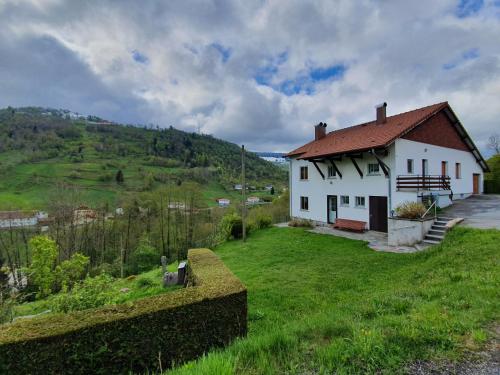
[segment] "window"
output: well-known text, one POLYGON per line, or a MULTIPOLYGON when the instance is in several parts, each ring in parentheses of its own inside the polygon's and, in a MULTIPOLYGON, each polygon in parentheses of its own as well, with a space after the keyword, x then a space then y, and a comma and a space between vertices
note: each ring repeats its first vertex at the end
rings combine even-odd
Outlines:
POLYGON ((369 163, 368 166, 368 172, 369 176, 370 174, 374 175, 379 174, 380 170, 379 169, 379 164, 377 163, 369 163))
POLYGON ((461 163, 456 163, 455 166, 455 175, 456 179, 461 179, 461 163))
POLYGON ((303 210, 308 210, 308 197, 305 197, 301 196, 300 199, 300 209, 303 210))
POLYGON ((340 205, 343 206, 347 206, 348 208, 349 204, 349 196, 340 196, 340 205))
POLYGON ((328 178, 335 178, 336 176, 336 171, 334 167, 332 166, 328 166, 328 178))
POLYGON ((356 207, 364 208, 365 206, 365 197, 361 196, 356 196, 355 199, 355 203, 356 207))
POLYGON ((447 176, 448 174, 448 162, 446 161, 442 161, 441 166, 441 175, 443 176, 447 176))
POLYGON ((426 159, 422 159, 422 175, 424 176, 428 175, 428 160, 426 159))
POLYGON ((413 174, 414 172, 414 163, 413 159, 407 159, 407 173, 409 174, 413 174))
POLYGON ((306 166, 301 166, 300 169, 300 180, 308 180, 308 167, 306 166))

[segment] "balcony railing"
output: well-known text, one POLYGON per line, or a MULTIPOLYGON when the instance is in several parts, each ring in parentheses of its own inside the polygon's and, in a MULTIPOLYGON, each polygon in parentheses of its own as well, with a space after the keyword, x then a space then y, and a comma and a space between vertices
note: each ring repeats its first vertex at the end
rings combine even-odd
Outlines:
POLYGON ((434 175, 398 175, 397 178, 397 190, 419 191, 424 190, 451 190, 450 181, 450 176, 434 175))

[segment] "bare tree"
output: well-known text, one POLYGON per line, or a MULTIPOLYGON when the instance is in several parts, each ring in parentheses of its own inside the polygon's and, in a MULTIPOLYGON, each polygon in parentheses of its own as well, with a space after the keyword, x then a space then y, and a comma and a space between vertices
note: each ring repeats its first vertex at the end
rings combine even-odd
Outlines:
POLYGON ((488 142, 487 147, 491 149, 496 153, 494 154, 500 154, 500 135, 496 134, 490 136, 488 142))

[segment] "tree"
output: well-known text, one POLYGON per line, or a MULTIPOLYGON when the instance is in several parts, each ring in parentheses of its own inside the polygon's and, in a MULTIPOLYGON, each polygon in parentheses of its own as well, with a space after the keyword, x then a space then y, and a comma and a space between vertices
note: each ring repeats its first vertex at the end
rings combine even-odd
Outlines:
POLYGON ((31 280, 38 290, 37 297, 44 297, 50 295, 55 281, 55 273, 53 272, 58 252, 55 241, 46 236, 35 236, 30 241, 30 245, 32 249, 32 262, 28 270, 28 276, 31 280))
POLYGON ((117 173, 115 178, 117 183, 119 184, 123 184, 124 182, 124 177, 123 173, 121 169, 119 169, 117 173))
POLYGON ((273 185, 270 190, 270 194, 273 195, 275 194, 275 190, 273 185))
POLYGON ((491 149, 496 153, 494 154, 500 154, 500 135, 496 134, 491 136, 490 135, 487 147, 491 149))

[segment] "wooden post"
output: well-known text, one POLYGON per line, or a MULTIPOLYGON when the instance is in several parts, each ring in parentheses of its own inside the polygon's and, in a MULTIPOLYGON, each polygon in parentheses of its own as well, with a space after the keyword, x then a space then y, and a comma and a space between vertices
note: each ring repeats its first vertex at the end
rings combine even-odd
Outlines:
POLYGON ((242 236, 244 243, 246 240, 246 194, 245 173, 245 149, 243 144, 242 147, 242 202, 242 236))

